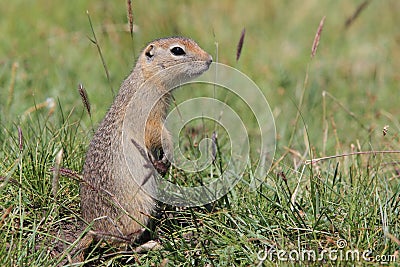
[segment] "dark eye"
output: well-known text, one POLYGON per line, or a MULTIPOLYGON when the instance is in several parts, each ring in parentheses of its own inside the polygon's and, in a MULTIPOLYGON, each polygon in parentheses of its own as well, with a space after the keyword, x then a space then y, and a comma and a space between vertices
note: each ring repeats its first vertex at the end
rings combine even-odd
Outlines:
POLYGON ((173 55, 178 56, 184 55, 186 54, 184 50, 181 47, 177 46, 172 48, 170 49, 172 50, 170 50, 173 55))

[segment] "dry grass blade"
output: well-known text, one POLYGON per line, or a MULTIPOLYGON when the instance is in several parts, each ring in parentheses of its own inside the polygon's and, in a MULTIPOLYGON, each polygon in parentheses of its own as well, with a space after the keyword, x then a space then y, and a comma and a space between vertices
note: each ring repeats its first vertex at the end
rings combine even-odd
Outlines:
POLYGON ((400 241, 397 237, 392 234, 388 232, 385 232, 385 236, 386 236, 399 246, 400 246, 400 241))
MULTIPOLYGON (((82 178, 80 174, 76 172, 66 168, 59 168, 59 171, 60 175, 80 181, 82 180, 82 178)), ((50 168, 50 171, 54 172, 54 171, 56 167, 55 165, 54 167, 50 168)))
POLYGON ((61 164, 63 156, 63 149, 61 149, 57 154, 55 159, 55 163, 53 171, 52 189, 52 193, 54 197, 56 197, 58 192, 59 185, 60 169, 61 164))
POLYGON ((214 131, 213 130, 212 137, 212 142, 211 146, 212 156, 212 162, 214 163, 216 159, 217 149, 217 133, 214 131))
POLYGON ((168 266, 169 260, 168 258, 165 258, 161 261, 160 266, 161 267, 163 267, 168 266))
POLYGON ((324 157, 307 160, 305 162, 306 165, 310 164, 314 164, 320 161, 337 158, 342 157, 352 156, 355 155, 359 155, 378 154, 400 154, 400 151, 396 150, 390 151, 366 151, 354 152, 337 155, 328 156, 324 157))
POLYGON ((3 213, 2 217, 1 215, 0 223, 0 227, 2 226, 5 220, 11 212, 13 208, 13 207, 11 204, 3 213))
POLYGON ((131 141, 133 144, 138 150, 142 157, 146 159, 146 158, 151 160, 149 161, 153 164, 146 164, 142 166, 150 170, 149 174, 143 179, 143 183, 140 185, 142 185, 146 184, 155 172, 156 165, 155 167, 154 164, 154 163, 148 155, 146 155, 146 153, 145 149, 142 148, 139 143, 138 143, 133 139, 131 139, 131 141))
POLYGON ((346 29, 350 27, 353 23, 358 16, 359 18, 359 16, 364 9, 365 11, 365 9, 371 1, 372 0, 365 0, 365 1, 361 3, 350 17, 346 19, 345 23, 345 27, 346 29))
POLYGON ((312 59, 315 55, 316 54, 320 39, 324 24, 324 22, 326 17, 324 16, 321 20, 316 33, 312 46, 311 57, 312 59))
POLYGON ((243 28, 239 41, 237 45, 236 60, 237 61, 239 60, 243 46, 245 35, 246 31, 245 28, 243 28))
POLYGON ((87 111, 90 117, 91 117, 91 108, 87 92, 85 88, 84 88, 82 84, 79 84, 78 86, 78 90, 80 95, 85 108, 87 111))
POLYGON ((18 130, 19 144, 19 149, 21 153, 23 150, 23 137, 22 130, 20 126, 18 126, 18 130))
POLYGON ((89 11, 86 12, 87 14, 91 30, 93 35, 93 39, 92 40, 89 36, 89 40, 96 45, 96 46, 102 62, 104 70, 105 70, 107 79, 110 85, 113 96, 115 99, 115 93, 111 83, 110 75, 102 53, 101 48, 98 42, 93 26, 89 12, 89 11))
POLYGON ((54 99, 52 98, 47 98, 46 101, 36 104, 33 106, 27 109, 23 114, 23 118, 31 114, 32 113, 44 108, 48 108, 48 116, 50 116, 54 113, 56 105, 54 99))

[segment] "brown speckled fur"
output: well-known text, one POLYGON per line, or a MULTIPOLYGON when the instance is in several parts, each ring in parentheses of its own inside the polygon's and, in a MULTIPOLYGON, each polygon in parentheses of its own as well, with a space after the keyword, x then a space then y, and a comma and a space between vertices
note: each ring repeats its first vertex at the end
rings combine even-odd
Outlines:
MULTIPOLYGON (((193 78, 207 70, 212 60, 211 56, 200 48, 195 42, 190 39, 181 37, 171 37, 156 40, 148 44, 139 57, 132 72, 121 85, 120 90, 107 114, 99 126, 89 146, 83 170, 83 181, 80 186, 81 208, 82 217, 88 223, 94 222, 91 233, 102 233, 96 237, 117 236, 128 242, 133 242, 141 233, 155 207, 155 200, 141 189, 133 180, 124 159, 124 153, 122 145, 122 129, 124 121, 132 119, 126 116, 128 104, 134 100, 133 106, 137 114, 135 125, 138 129, 145 129, 145 145, 150 154, 154 156, 162 147, 162 140, 163 124, 169 104, 170 96, 167 88, 174 87, 183 81, 193 78), (158 97, 161 97, 146 120, 141 121, 142 108, 158 97), (170 50, 175 45, 183 47, 186 53, 184 56, 173 56, 170 50), (175 68, 171 72, 167 68, 181 63, 190 63, 181 68, 175 68), (166 68, 167 70, 161 75, 153 76, 166 68)), ((146 166, 135 166, 139 176, 149 172, 146 166)), ((87 239, 81 242, 81 249, 85 249, 91 241, 87 239)), ((131 150, 134 158, 144 157, 136 150, 131 150)), ((166 140, 171 151, 164 151, 164 153, 172 153, 172 141, 166 140)), ((92 234, 92 239, 97 234, 92 234)), ((140 139, 140 135, 134 137, 140 139)))

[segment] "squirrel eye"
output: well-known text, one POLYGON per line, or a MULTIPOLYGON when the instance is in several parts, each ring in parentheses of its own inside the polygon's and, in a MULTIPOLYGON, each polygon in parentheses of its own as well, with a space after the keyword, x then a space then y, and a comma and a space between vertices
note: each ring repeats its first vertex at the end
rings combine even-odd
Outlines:
POLYGON ((184 50, 181 47, 177 46, 172 48, 170 49, 172 50, 170 50, 173 55, 178 56, 184 55, 186 54, 184 50))

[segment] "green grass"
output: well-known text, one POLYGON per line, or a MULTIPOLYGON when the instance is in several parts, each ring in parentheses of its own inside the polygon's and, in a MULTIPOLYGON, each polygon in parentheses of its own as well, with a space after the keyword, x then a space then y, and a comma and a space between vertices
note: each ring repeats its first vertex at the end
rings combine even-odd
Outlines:
MULTIPOLYGON (((248 75, 263 91, 273 111, 277 133, 277 147, 273 167, 260 188, 252 192, 247 184, 252 174, 250 165, 241 181, 229 194, 207 207, 181 208, 162 206, 155 234, 162 246, 161 250, 138 254, 131 251, 121 252, 110 246, 99 244, 92 247, 87 260, 95 265, 108 266, 253 266, 258 264, 257 253, 270 249, 323 252, 337 249, 337 240, 347 240, 346 250, 372 251, 370 256, 397 255, 400 249, 400 205, 399 154, 381 153, 340 157, 308 165, 303 164, 308 159, 354 152, 377 150, 399 151, 399 101, 400 37, 398 32, 400 3, 396 0, 372 1, 348 29, 343 25, 362 1, 254 1, 250 4, 243 1, 133 1, 134 22, 140 27, 132 41, 126 26, 126 7, 124 1, 19 1, 1 2, 0 37, 0 167, 0 266, 51 266, 64 259, 66 254, 53 256, 56 249, 63 251, 73 246, 68 242, 61 246, 57 240, 69 233, 61 227, 67 224, 73 227, 79 223, 79 186, 76 180, 61 176, 57 197, 52 196, 52 171, 56 154, 63 149, 62 167, 81 173, 85 153, 92 134, 92 124, 83 107, 77 88, 81 82, 89 93, 94 128, 104 115, 112 100, 111 88, 117 89, 134 64, 134 59, 147 41, 164 36, 181 35, 192 37, 216 59, 216 43, 218 43, 218 62, 233 66, 248 75), (85 10, 88 10, 110 74, 108 81, 95 45, 88 39, 93 37, 85 10), (316 57, 310 60, 311 46, 320 20, 324 15, 326 19, 316 57), (244 26, 246 33, 241 59, 236 63, 236 46, 244 26), (47 98, 55 100, 52 109, 45 105, 47 98), (19 143, 18 126, 23 134, 23 144, 19 143), (382 131, 387 124, 390 128, 385 136, 382 131)), ((179 182, 188 184, 200 182, 208 172, 190 175, 173 170, 174 178, 179 182)), ((352 262, 325 260, 326 265, 366 264, 365 260, 352 262)), ((202 134, 192 140, 182 137, 188 152, 197 153, 192 146, 202 134)), ((302 264, 298 261, 280 262, 267 260, 262 264, 302 264)), ((178 92, 177 102, 193 96, 178 92)), ((305 262, 317 266, 322 262, 305 262)), ((227 156, 221 150, 220 158, 227 156)))

